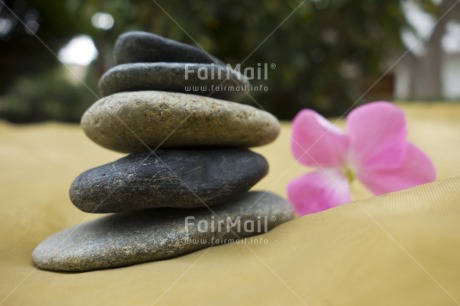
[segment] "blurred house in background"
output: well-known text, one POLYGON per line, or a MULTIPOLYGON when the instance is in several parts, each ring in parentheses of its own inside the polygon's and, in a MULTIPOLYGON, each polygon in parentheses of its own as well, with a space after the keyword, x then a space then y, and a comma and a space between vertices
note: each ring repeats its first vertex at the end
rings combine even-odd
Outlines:
MULTIPOLYGON (((396 99, 401 100, 411 100, 415 99, 422 100, 430 100, 429 96, 424 96, 423 92, 420 93, 420 85, 417 85, 420 58, 413 54, 411 54, 406 57, 396 66, 394 74, 394 94, 396 99)), ((458 101, 460 98, 460 54, 459 50, 454 52, 445 52, 442 58, 439 59, 439 63, 441 68, 441 83, 442 85, 439 99, 448 100, 453 100, 458 101)))

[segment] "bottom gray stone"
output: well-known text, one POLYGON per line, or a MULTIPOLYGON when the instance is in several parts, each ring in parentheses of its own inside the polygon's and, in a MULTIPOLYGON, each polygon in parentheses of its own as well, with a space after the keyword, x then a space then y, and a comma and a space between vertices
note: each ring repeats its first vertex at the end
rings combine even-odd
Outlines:
POLYGON ((143 210, 109 215, 62 231, 44 240, 33 252, 33 262, 38 268, 56 271, 78 272, 118 267, 169 258, 193 252, 208 247, 263 233, 293 218, 294 213, 290 204, 282 198, 269 192, 256 191, 248 193, 235 200, 217 207, 194 209, 178 209, 164 208, 143 210))

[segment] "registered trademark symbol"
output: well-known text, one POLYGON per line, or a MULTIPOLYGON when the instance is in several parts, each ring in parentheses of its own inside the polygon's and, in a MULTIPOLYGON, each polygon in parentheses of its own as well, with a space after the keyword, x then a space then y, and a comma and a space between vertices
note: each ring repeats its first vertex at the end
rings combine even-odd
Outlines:
POLYGON ((276 68, 276 64, 274 63, 273 63, 270 65, 271 69, 275 69, 276 68))
POLYGON ((276 216, 272 216, 271 219, 272 222, 276 221, 276 216))

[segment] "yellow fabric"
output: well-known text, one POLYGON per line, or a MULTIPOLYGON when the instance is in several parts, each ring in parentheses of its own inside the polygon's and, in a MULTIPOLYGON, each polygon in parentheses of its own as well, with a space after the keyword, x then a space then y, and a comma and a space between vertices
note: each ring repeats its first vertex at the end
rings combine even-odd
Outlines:
MULTIPOLYGON (((379 197, 371 197, 325 212, 296 219, 243 244, 219 246, 174 259, 116 269, 76 274, 55 273, 37 270, 31 266, 31 252, 42 239, 64 228, 98 217, 80 212, 70 202, 67 194, 69 185, 77 175, 88 168, 112 161, 121 155, 98 147, 87 139, 78 127, 73 125, 49 124, 16 127, 0 122, 0 305, 235 305, 460 305, 460 178, 451 178, 460 175, 460 105, 412 105, 403 107, 408 113, 410 139, 432 157, 438 170, 438 182, 379 197)), ((285 196, 284 188, 290 179, 309 170, 292 160, 289 148, 289 125, 285 124, 278 142, 256 150, 268 158, 271 165, 270 174, 256 188, 270 190, 285 196)), ((361 186, 354 186, 356 199, 369 196, 361 186)))

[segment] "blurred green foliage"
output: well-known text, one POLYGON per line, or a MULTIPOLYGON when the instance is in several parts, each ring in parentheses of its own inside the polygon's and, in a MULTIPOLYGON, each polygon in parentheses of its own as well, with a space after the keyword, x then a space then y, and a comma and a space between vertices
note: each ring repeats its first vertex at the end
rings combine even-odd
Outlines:
MULTIPOLYGON (((291 119, 300 108, 313 108, 328 116, 339 116, 356 101, 363 103, 368 97, 360 97, 370 84, 374 83, 386 68, 386 61, 402 49, 400 30, 408 26, 399 0, 310 0, 306 1, 290 0, 215 1, 193 0, 130 0, 55 0, 39 1, 28 0, 28 5, 40 12, 40 22, 53 27, 41 27, 36 34, 56 53, 64 38, 68 39, 77 34, 87 34, 92 37, 100 54, 93 64, 93 80, 113 65, 112 48, 119 33, 131 30, 140 30, 152 32, 187 43, 197 44, 233 66, 241 62, 243 67, 256 67, 258 63, 276 63, 276 69, 270 70, 268 80, 254 81, 254 85, 263 84, 269 88, 269 92, 256 92, 252 95, 256 102, 249 98, 244 103, 259 105, 282 119, 291 119), (108 30, 95 29, 91 23, 91 18, 95 12, 107 12, 115 18, 114 28, 108 30)), ((0 111, 0 116, 13 120, 16 108, 21 110, 23 120, 27 121, 27 110, 30 110, 30 120, 47 119, 75 121, 94 99, 76 92, 78 86, 65 84, 51 73, 26 81, 21 78, 10 90, 6 102, 10 112, 0 111), (36 115, 37 109, 42 109, 41 116, 36 115), (29 88, 22 94, 25 85, 29 88), (38 95, 48 99, 37 99, 38 95)), ((19 51, 12 47, 18 44, 15 33, 10 40, 2 44, 0 59, 2 66, 5 53, 19 63, 23 58, 33 59, 38 62, 54 58, 43 46, 19 51)), ((17 73, 10 69, 6 75, 11 81, 17 73)), ((41 68, 50 70, 53 64, 48 63, 41 68)), ((88 85, 95 87, 95 80, 88 85)), ((87 90, 80 85, 82 93, 87 90)), ((37 39, 29 35, 30 40, 37 39)))
MULTIPOLYGON (((18 123, 31 122, 39 122, 47 120, 52 120, 70 122, 79 122, 81 115, 94 101, 94 96, 91 90, 74 81, 70 80, 66 71, 62 68, 55 68, 55 69, 41 73, 37 75, 19 77, 4 98, 9 102, 1 108, 0 114, 12 122, 18 123)), ((85 83, 90 83, 95 80, 84 79, 85 83)))
POLYGON ((16 77, 25 74, 39 73, 54 68, 59 63, 55 55, 62 46, 67 43, 69 39, 79 32, 79 23, 72 16, 72 12, 67 9, 66 1, 42 0, 1 0, 0 5, 0 65, 2 72, 0 75, 0 93, 4 93, 12 84, 16 79, 16 77), (38 39, 33 36, 34 32, 38 37, 38 39))

